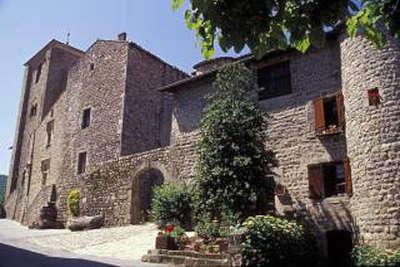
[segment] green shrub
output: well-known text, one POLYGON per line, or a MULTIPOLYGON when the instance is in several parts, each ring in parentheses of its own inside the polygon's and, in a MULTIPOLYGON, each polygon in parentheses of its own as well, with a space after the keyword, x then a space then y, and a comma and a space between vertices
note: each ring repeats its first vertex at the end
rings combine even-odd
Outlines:
POLYGON ((214 89, 214 94, 208 98, 208 104, 201 121, 201 132, 197 150, 198 161, 196 167, 195 183, 196 193, 196 213, 206 213, 211 219, 220 221, 226 211, 236 214, 243 220, 249 216, 257 214, 266 214, 273 202, 273 191, 274 185, 270 175, 270 167, 272 163, 272 155, 265 147, 266 117, 250 96, 258 91, 255 74, 243 64, 232 64, 220 69, 213 85, 214 89))
POLYGON ((394 251, 378 249, 373 247, 367 246, 356 246, 353 250, 352 254, 353 266, 356 267, 400 267, 400 251, 394 251))
POLYGON ((198 235, 203 238, 207 240, 211 240, 222 237, 228 237, 231 233, 231 229, 239 224, 239 216, 235 215, 228 211, 224 211, 218 219, 212 218, 209 214, 203 213, 196 217, 196 223, 195 230, 198 235))
POLYGON ((249 217, 243 224, 246 230, 243 236, 242 251, 243 266, 257 266, 280 267, 309 267, 313 266, 317 263, 316 252, 316 245, 314 239, 306 233, 302 225, 282 219, 267 215, 263 216, 259 215, 254 217, 249 217))
POLYGON ((192 212, 192 206, 191 191, 189 186, 183 183, 174 183, 169 183, 165 184, 155 187, 154 192, 151 208, 151 214, 156 223, 161 227, 165 227, 168 223, 179 225, 189 231, 192 227, 192 218, 191 220, 192 212))
POLYGON ((76 217, 77 216, 79 216, 80 210, 79 204, 80 200, 80 193, 79 189, 74 189, 69 192, 69 193, 67 201, 68 208, 71 214, 76 217))

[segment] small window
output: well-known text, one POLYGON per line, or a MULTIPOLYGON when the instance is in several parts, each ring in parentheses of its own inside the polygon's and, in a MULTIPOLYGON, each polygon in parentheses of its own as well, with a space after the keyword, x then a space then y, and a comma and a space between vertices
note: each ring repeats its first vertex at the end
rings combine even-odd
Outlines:
POLYGON ((48 122, 46 127, 47 137, 47 141, 46 146, 49 147, 51 145, 52 137, 54 129, 54 120, 53 120, 49 122, 48 122))
POLYGON ((315 129, 317 134, 334 134, 338 133, 342 131, 344 127, 344 110, 343 97, 341 93, 339 93, 334 96, 322 98, 322 97, 318 98, 314 100, 315 120, 315 129))
POLYGON ((315 165, 310 165, 308 168, 309 180, 310 198, 319 199, 346 194, 351 197, 352 193, 352 187, 350 171, 350 167, 348 159, 346 159, 342 162, 336 162, 326 163, 315 165))
POLYGON ((80 174, 84 173, 86 169, 87 158, 87 154, 86 152, 82 152, 78 154, 78 167, 77 171, 79 175, 80 174))
POLYGON ((46 159, 41 162, 41 166, 42 180, 42 184, 43 186, 47 184, 48 176, 49 176, 50 166, 50 159, 46 159))
POLYGON ((259 100, 262 100, 276 97, 292 93, 291 81, 290 66, 289 61, 277 64, 259 69, 257 74, 258 80, 258 85, 260 88, 259 96, 259 100))
POLYGON ((368 90, 368 94, 369 104, 371 106, 378 106, 380 103, 381 98, 379 92, 378 88, 376 88, 368 90))
POLYGON ((42 65, 44 64, 40 64, 37 69, 36 72, 35 84, 36 83, 38 83, 40 79, 42 70, 42 65))
POLYGON ((94 63, 90 63, 89 67, 90 71, 93 71, 94 69, 94 65, 95 67, 94 63))
POLYGON ((33 104, 31 107, 30 112, 30 117, 36 116, 37 112, 37 104, 33 104))
POLYGON ((83 110, 81 126, 81 129, 84 129, 90 126, 91 120, 91 109, 89 108, 83 110))

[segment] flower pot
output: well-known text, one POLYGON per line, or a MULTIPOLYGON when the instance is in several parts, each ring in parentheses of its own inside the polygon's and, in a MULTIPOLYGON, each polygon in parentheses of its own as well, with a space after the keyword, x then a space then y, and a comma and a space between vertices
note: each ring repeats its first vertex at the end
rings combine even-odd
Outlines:
POLYGON ((169 236, 159 235, 156 239, 156 249, 161 249, 174 250, 178 250, 178 246, 176 240, 173 238, 169 236))

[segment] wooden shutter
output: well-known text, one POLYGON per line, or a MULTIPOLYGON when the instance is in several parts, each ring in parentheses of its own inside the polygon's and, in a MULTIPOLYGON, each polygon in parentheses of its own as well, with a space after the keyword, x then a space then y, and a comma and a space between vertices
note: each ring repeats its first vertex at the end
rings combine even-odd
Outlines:
POLYGON ((351 197, 353 193, 352 186, 351 172, 350 161, 348 157, 346 157, 343 162, 344 166, 345 184, 345 191, 348 196, 351 197))
POLYGON ((323 132, 321 131, 325 130, 325 123, 324 112, 323 99, 324 98, 320 97, 314 100, 315 122, 315 131, 318 133, 323 132))
POLYGON ((322 193, 323 183, 321 175, 321 165, 312 165, 308 167, 309 185, 309 194, 310 198, 315 199, 321 199, 322 197, 322 193))
POLYGON ((338 119, 338 126, 340 127, 344 126, 345 120, 344 105, 343 96, 341 92, 339 92, 336 96, 337 113, 338 119))

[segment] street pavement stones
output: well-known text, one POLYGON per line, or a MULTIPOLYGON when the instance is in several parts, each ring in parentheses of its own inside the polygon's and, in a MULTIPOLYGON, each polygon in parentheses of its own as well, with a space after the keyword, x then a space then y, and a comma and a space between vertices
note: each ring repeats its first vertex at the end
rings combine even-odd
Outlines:
POLYGON ((142 225, 132 225, 120 227, 98 229, 79 232, 73 232, 64 229, 58 230, 33 230, 19 224, 10 220, 0 219, 0 267, 47 266, 129 266, 163 266, 159 265, 142 263, 140 260, 143 255, 146 254, 148 249, 154 248, 155 238, 158 232, 156 225, 149 223, 142 225), (21 263, 24 259, 29 260, 26 266, 21 263))

